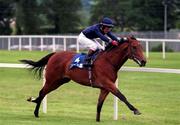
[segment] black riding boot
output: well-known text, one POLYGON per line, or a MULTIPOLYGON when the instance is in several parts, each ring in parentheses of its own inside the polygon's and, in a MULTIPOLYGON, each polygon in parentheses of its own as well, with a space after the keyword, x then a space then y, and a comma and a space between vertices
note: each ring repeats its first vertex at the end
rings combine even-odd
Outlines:
POLYGON ((93 62, 92 61, 92 55, 93 55, 95 51, 91 50, 89 50, 86 58, 85 59, 85 63, 83 65, 86 67, 91 67, 93 62))

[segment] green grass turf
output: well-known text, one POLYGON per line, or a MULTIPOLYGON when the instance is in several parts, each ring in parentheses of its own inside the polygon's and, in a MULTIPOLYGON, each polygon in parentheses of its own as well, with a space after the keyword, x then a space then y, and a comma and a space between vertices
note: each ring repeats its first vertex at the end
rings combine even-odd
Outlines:
MULTIPOLYGON (((57 90, 53 92, 48 95, 48 113, 44 115, 40 109, 40 118, 34 118, 33 113, 34 107, 35 105, 26 101, 29 96, 37 96, 39 91, 42 86, 42 81, 38 81, 37 79, 34 79, 33 75, 25 69, 20 69, 0 68, 0 125, 97 125, 145 125, 180 125, 180 107, 179 109, 180 101, 180 85, 179 83, 180 79, 179 74, 169 74, 151 73, 129 72, 119 72, 119 88, 133 105, 134 105, 142 112, 142 116, 134 116, 132 112, 121 102, 118 103, 119 107, 119 120, 114 122, 113 117, 113 96, 110 94, 104 104, 101 117, 101 122, 96 124, 95 120, 96 110, 96 106, 99 90, 88 87, 81 86, 72 82, 66 84, 57 90), (122 116, 126 118, 122 119, 122 116)), ((37 60, 42 56, 46 55, 49 52, 19 52, 15 51, 11 52, 0 51, 0 62, 6 62, 19 63, 16 60, 27 58, 37 60), (1 57, 4 56, 10 56, 8 57, 1 57)), ((160 53, 152 53, 150 56, 149 63, 152 63, 147 65, 156 67, 179 68, 178 57, 179 53, 168 53, 167 60, 166 64, 161 64, 161 62, 166 61, 161 59, 160 53)), ((126 65, 131 66, 135 66, 130 60, 126 65)))
POLYGON ((14 69, 0 68, 0 77, 1 81, 0 86, 0 124, 13 125, 30 125, 34 124, 45 125, 85 125, 99 124, 106 125, 117 125, 119 124, 128 125, 178 125, 180 122, 179 115, 180 117, 180 111, 179 107, 180 103, 180 85, 179 83, 180 79, 179 75, 175 74, 144 73, 130 72, 121 72, 119 78, 121 82, 119 86, 120 90, 124 93, 131 103, 135 105, 143 114, 140 116, 134 116, 132 112, 121 102, 119 102, 119 121, 113 121, 113 98, 111 94, 108 97, 104 104, 102 112, 101 123, 96 123, 95 120, 96 110, 96 106, 99 90, 88 87, 81 86, 72 82, 68 83, 57 90, 48 95, 48 113, 44 115, 40 109, 40 118, 34 118, 33 113, 34 107, 35 105, 26 101, 29 96, 37 96, 38 92, 41 87, 42 81, 35 80, 31 74, 23 69, 14 69), (126 117, 122 120, 122 115, 126 117))
POLYGON ((0 63, 20 63, 19 60, 24 59, 28 59, 37 60, 49 53, 51 52, 45 51, 41 51, 43 52, 39 51, 31 51, 33 52, 27 51, 4 51, 0 50, 0 63))

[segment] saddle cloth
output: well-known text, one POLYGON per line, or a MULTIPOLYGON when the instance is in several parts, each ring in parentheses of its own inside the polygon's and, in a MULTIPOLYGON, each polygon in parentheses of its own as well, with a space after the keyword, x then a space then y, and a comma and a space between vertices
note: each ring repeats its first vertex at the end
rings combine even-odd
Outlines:
POLYGON ((87 55, 88 54, 82 53, 78 53, 80 54, 76 54, 73 58, 70 66, 70 69, 75 67, 79 68, 83 68, 83 65, 85 61, 85 59, 87 55))
MULTIPOLYGON (((80 68, 88 68, 83 66, 83 65, 85 62, 85 60, 87 56, 88 55, 84 53, 81 53, 77 54, 74 56, 70 65, 70 69, 75 67, 80 68)), ((95 52, 92 56, 91 59, 93 62, 94 64, 95 59, 96 61, 97 56, 100 51, 95 52)))

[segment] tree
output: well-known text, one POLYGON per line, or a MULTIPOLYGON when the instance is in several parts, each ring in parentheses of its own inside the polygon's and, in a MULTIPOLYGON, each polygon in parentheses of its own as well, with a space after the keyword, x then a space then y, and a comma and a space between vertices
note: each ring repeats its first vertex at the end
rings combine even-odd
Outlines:
POLYGON ((43 9, 49 24, 50 25, 54 26, 52 33, 56 34, 59 33, 73 33, 77 31, 80 23, 80 16, 78 15, 78 11, 81 7, 81 1, 79 0, 44 0, 43 5, 43 9))
MULTIPOLYGON (((163 1, 161 0, 141 0, 135 1, 137 0, 132 0, 131 3, 131 8, 130 12, 131 14, 129 15, 129 19, 130 21, 131 19, 130 26, 138 30, 163 30, 164 26, 164 8, 163 1)), ((168 20, 168 29, 173 28, 175 23, 175 16, 174 7, 173 9, 174 3, 172 2, 168 4, 167 16, 168 20)), ((174 0, 170 0, 172 1, 174 0)))
POLYGON ((174 0, 174 5, 176 16, 176 21, 175 25, 177 29, 180 29, 180 20, 179 22, 180 18, 180 1, 178 0, 174 0))
POLYGON ((37 2, 33 0, 17 0, 16 3, 16 22, 17 34, 38 34, 40 33, 39 28, 40 25, 39 25, 40 20, 38 16, 39 12, 37 4, 37 2))
POLYGON ((124 28, 127 27, 126 22, 127 19, 126 18, 127 8, 129 8, 129 0, 120 0, 122 1, 118 0, 94 0, 94 3, 93 8, 91 12, 92 13, 91 20, 91 24, 97 22, 97 20, 101 20, 102 18, 107 16, 108 17, 112 18, 114 21, 116 26, 120 28, 121 31, 124 31, 124 28))
POLYGON ((3 35, 7 35, 11 34, 12 30, 11 32, 10 23, 10 21, 13 14, 12 8, 13 10, 13 4, 9 4, 7 1, 3 0, 1 0, 0 3, 0 34, 3 35))
MULTIPOLYGON (((116 25, 120 27, 121 31, 128 30, 126 29, 135 30, 152 30, 154 31, 159 30, 163 30, 164 26, 164 6, 162 2, 164 0, 94 0, 94 4, 93 6, 91 19, 91 23, 93 23, 105 16, 108 16, 115 20, 116 25)), ((175 26, 178 14, 176 12, 176 4, 178 0, 166 0, 171 2, 168 3, 168 9, 167 13, 168 19, 168 29, 175 28, 175 26)))

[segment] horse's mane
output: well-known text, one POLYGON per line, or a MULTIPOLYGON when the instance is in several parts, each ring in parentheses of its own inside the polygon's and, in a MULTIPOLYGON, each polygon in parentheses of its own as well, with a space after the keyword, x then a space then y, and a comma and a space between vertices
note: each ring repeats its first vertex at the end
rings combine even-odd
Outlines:
MULTIPOLYGON (((117 47, 115 46, 114 46, 109 43, 105 48, 105 51, 108 52, 117 47)), ((119 42, 119 45, 117 46, 124 44, 125 42, 126 41, 122 42, 119 42)))

